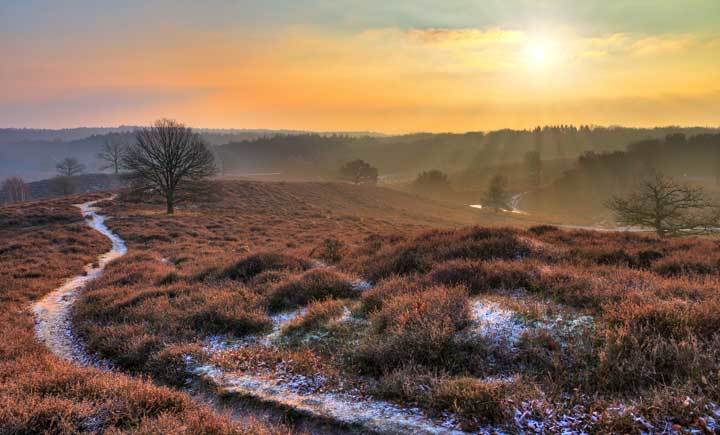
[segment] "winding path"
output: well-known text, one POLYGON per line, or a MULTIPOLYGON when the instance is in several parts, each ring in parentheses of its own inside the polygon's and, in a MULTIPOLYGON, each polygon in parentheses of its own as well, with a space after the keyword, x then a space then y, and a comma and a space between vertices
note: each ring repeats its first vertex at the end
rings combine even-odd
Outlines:
POLYGON ((119 258, 126 254, 127 248, 124 241, 104 224, 105 217, 97 213, 98 209, 94 205, 98 202, 115 199, 114 195, 108 198, 92 201, 77 205, 88 225, 108 238, 112 243, 112 249, 99 257, 98 261, 85 266, 85 273, 74 277, 66 281, 62 286, 51 292, 34 304, 33 309, 35 316, 35 328, 38 339, 46 345, 55 355, 80 365, 100 365, 98 361, 85 353, 82 345, 73 334, 70 314, 72 306, 77 299, 80 292, 87 284, 101 276, 104 269, 110 262, 119 258))
MULTIPOLYGON (((311 417, 333 420, 337 423, 355 425, 377 432, 390 433, 458 433, 453 428, 441 425, 426 417, 417 409, 409 409, 385 402, 368 400, 360 401, 351 395, 333 394, 297 394, 291 387, 275 380, 252 375, 241 376, 223 373, 218 367, 203 366, 194 368, 195 373, 225 393, 253 396, 263 402, 290 407, 311 417)), ((99 214, 95 204, 102 201, 115 199, 113 196, 76 205, 80 210, 88 225, 108 238, 112 243, 111 250, 100 256, 97 261, 85 266, 85 273, 69 279, 60 287, 49 293, 33 305, 36 335, 56 356, 79 365, 108 368, 108 364, 98 360, 85 352, 84 347, 72 331, 71 311, 81 292, 89 283, 101 276, 106 266, 127 253, 125 242, 105 225, 105 217, 99 214)), ((362 291, 370 287, 369 283, 359 280, 352 283, 355 290, 362 291)), ((278 322, 275 334, 279 334, 279 329, 286 318, 278 322)), ((315 267, 328 267, 320 263, 315 267)))

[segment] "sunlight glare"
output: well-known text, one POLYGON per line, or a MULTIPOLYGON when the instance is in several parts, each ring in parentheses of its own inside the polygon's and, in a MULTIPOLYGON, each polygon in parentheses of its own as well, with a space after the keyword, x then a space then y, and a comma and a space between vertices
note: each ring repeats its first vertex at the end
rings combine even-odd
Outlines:
POLYGON ((553 49, 553 45, 546 41, 531 41, 525 50, 526 62, 530 65, 536 67, 545 66, 551 63, 554 57, 553 49))

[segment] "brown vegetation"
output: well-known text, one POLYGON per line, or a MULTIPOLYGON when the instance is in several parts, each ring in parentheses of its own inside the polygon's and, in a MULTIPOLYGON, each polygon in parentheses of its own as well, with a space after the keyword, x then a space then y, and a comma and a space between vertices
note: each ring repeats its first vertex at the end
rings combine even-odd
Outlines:
POLYGON ((77 209, 69 204, 82 200, 77 197, 38 203, 28 203, 0 208, 0 321, 4 327, 0 341, 0 433, 69 433, 88 432, 193 433, 244 433, 289 432, 288 428, 267 426, 259 421, 248 419, 241 425, 232 425, 227 418, 219 417, 206 407, 196 404, 186 394, 164 387, 159 387, 146 380, 105 372, 92 368, 79 368, 54 356, 35 338, 32 313, 28 308, 32 302, 61 284, 69 275, 81 272, 84 264, 94 261, 97 255, 109 249, 109 241, 86 226, 77 209))
POLYGON ((446 227, 467 223, 462 211, 367 186, 233 182, 224 184, 224 200, 180 209, 172 217, 163 214, 161 205, 120 201, 102 206, 114 218, 107 223, 128 242, 130 254, 108 268, 106 275, 87 290, 78 307, 76 323, 91 349, 127 370, 151 375, 164 382, 177 383, 186 376, 177 363, 179 354, 197 352, 197 341, 214 334, 247 335, 269 330, 271 312, 305 306, 307 311, 284 328, 288 346, 276 348, 249 347, 223 354, 224 364, 240 371, 281 364, 312 372, 317 366, 377 396, 421 406, 432 412, 454 411, 466 428, 509 423, 511 408, 530 402, 537 414, 550 407, 558 413, 598 411, 595 430, 639 430, 639 423, 613 411, 618 403, 627 404, 650 420, 699 427, 707 403, 720 400, 718 338, 720 243, 710 238, 662 239, 645 234, 568 231, 546 226, 525 229, 472 227, 428 230, 431 225, 446 227), (477 331, 484 325, 475 318, 476 304, 495 304, 523 325, 517 337, 487 337, 477 331), (340 242, 334 268, 313 270, 313 256, 323 257, 329 233, 340 242), (373 281, 374 287, 360 295, 347 284, 356 275, 373 281), (353 321, 337 320, 348 309, 353 321), (687 397, 693 398, 690 405, 677 407, 687 397))

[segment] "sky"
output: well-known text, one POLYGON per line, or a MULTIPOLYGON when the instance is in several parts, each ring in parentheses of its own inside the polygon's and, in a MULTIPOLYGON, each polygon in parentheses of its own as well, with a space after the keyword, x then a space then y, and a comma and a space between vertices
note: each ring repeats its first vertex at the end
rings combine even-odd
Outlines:
POLYGON ((195 127, 297 129, 323 131, 378 131, 390 133, 421 131, 472 131, 554 124, 626 125, 631 126, 682 125, 720 126, 720 0, 454 0, 432 1, 344 0, 183 1, 0 0, 0 127, 47 127, 145 125, 161 117, 173 118, 195 127))

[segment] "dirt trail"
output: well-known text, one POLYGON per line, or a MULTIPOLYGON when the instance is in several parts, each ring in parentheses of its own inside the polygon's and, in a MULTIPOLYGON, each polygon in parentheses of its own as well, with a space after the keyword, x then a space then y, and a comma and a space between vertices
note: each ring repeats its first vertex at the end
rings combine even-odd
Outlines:
POLYGON ((85 274, 76 276, 68 280, 60 287, 45 296, 34 304, 35 322, 36 335, 53 353, 60 357, 81 365, 99 365, 97 361, 85 353, 82 346, 72 332, 70 311, 80 292, 87 284, 100 276, 108 263, 123 256, 127 251, 124 241, 110 230, 104 223, 105 217, 98 214, 94 205, 98 202, 115 199, 113 197, 92 201, 77 205, 89 226, 111 240, 112 244, 111 250, 99 257, 97 262, 85 266, 85 274))

